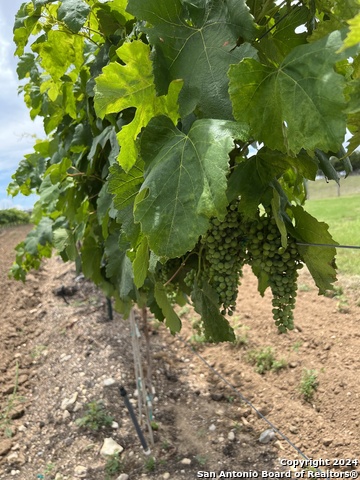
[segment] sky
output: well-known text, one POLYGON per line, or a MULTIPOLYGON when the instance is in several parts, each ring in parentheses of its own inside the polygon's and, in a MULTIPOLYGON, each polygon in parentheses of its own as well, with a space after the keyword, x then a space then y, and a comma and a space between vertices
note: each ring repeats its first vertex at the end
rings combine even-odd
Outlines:
POLYGON ((35 196, 27 197, 19 195, 13 198, 7 195, 6 189, 11 180, 11 176, 16 170, 17 166, 25 154, 33 151, 34 135, 39 138, 44 138, 41 120, 31 121, 29 112, 23 100, 22 95, 18 95, 19 82, 16 74, 17 59, 14 55, 15 46, 13 42, 13 27, 15 15, 24 0, 0 0, 0 209, 15 207, 25 209, 30 208, 36 200, 35 196))

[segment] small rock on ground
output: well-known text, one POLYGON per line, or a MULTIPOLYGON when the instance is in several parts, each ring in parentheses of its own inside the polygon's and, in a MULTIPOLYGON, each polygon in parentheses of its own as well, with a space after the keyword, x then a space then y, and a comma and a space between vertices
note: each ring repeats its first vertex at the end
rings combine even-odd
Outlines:
POLYGON ((124 473, 120 475, 117 479, 118 480, 127 480, 129 479, 129 475, 128 475, 124 473))
POLYGON ((124 448, 111 438, 105 438, 104 441, 103 445, 99 453, 103 456, 113 455, 116 453, 121 453, 124 449, 124 448))
POLYGON ((272 429, 268 429, 261 433, 261 434, 259 438, 259 442, 263 444, 266 444, 272 441, 275 437, 275 433, 272 429))

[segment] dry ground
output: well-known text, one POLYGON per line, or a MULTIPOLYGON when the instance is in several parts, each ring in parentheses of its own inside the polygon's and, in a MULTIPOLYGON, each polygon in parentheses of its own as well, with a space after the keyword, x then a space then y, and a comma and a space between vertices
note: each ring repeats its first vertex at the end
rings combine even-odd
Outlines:
MULTIPOLYGON (((122 471, 128 474, 130 480, 146 478, 194 479, 199 471, 232 471, 279 472, 290 469, 280 465, 279 458, 290 460, 302 458, 278 432, 271 443, 261 444, 258 436, 270 427, 221 380, 178 338, 173 338, 162 326, 151 320, 151 339, 156 396, 154 400, 155 442, 150 458, 145 456, 118 391, 120 384, 125 387, 133 401, 135 386, 132 350, 128 324, 117 315, 112 322, 108 321, 103 297, 93 286, 84 281, 76 282, 74 268, 54 258, 44 263, 40 271, 30 274, 25 286, 7 278, 7 272, 13 259, 13 248, 30 228, 26 226, 0 232, 0 292, 1 296, 0 333, 0 479, 69 479, 106 480, 106 459, 99 454, 104 437, 111 437, 125 448, 121 455, 122 471), (119 428, 106 427, 94 432, 79 427, 74 421, 83 417, 87 403, 101 400, 119 428), (52 293, 62 286, 79 288, 75 295, 64 299, 52 293), (74 395, 77 401, 65 409, 63 401, 74 395), (116 382, 109 386, 103 385, 108 378, 116 382), (182 463, 186 458, 191 464, 182 463)), ((249 400, 292 442, 307 456, 316 459, 360 459, 359 395, 360 335, 359 278, 340 279, 343 290, 333 298, 319 297, 308 274, 301 274, 295 320, 296 330, 287 335, 278 336, 271 317, 270 297, 261 298, 256 291, 256 281, 247 270, 239 290, 238 309, 233 319, 238 337, 237 346, 204 344, 191 328, 197 317, 189 307, 180 311, 184 326, 182 334, 206 360, 249 400), (272 346, 277 359, 285 359, 286 367, 259 374, 249 360, 249 352, 272 346), (299 390, 304 370, 316 371, 317 388, 309 402, 299 390)))

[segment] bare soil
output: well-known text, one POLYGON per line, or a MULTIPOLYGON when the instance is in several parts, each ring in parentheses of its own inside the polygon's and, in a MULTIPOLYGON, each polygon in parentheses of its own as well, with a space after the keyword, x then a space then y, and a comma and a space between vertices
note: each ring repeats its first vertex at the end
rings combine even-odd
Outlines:
MULTIPOLYGON (((64 264, 56 257, 45 262, 39 271, 30 274, 25 285, 9 279, 7 274, 14 257, 13 249, 31 227, 24 226, 0 231, 0 292, 2 301, 0 315, 0 479, 102 480, 119 477, 123 471, 130 480, 148 478, 190 479, 199 477, 197 472, 259 472, 271 472, 275 475, 290 471, 290 467, 281 465, 279 458, 291 461, 302 458, 287 439, 311 459, 360 459, 359 384, 360 350, 360 278, 340 278, 336 296, 319 297, 308 272, 301 272, 294 332, 279 336, 272 320, 270 294, 261 299, 256 290, 256 280, 247 269, 239 291, 238 309, 232 319, 238 338, 236 345, 204 343, 192 328, 198 317, 189 306, 178 311, 184 323, 181 337, 172 337, 165 328, 154 320, 150 320, 152 360, 153 364, 155 440, 150 456, 145 455, 119 392, 119 386, 125 387, 136 410, 135 383, 132 347, 128 323, 115 313, 113 321, 108 321, 105 298, 92 284, 77 277, 73 265, 64 264), (118 425, 93 431, 77 425, 76 420, 84 417, 87 403, 100 400, 118 425), (258 437, 271 427, 181 340, 185 338, 202 357, 265 416, 278 429, 272 442, 262 444, 258 437), (119 457, 123 465, 115 476, 106 473, 107 459, 99 454, 104 438, 112 438, 125 449, 119 457), (260 374, 249 359, 251 352, 270 347, 278 360, 285 359, 286 366, 260 374), (300 386, 305 369, 314 371, 316 382, 312 397, 306 400, 300 386), (64 401, 72 397, 77 399, 66 408, 64 401), (64 286, 65 297, 54 294, 64 286)), ((346 468, 332 465, 321 469, 345 473, 346 468)), ((354 463, 346 470, 360 470, 354 463)))

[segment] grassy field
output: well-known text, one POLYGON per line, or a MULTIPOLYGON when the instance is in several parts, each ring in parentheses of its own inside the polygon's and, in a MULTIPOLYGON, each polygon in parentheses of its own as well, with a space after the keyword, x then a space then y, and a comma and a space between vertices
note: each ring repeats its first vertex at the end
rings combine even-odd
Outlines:
POLYGON ((328 198, 334 198, 339 196, 360 195, 360 175, 355 175, 345 178, 341 178, 340 183, 340 189, 334 181, 326 182, 325 179, 314 181, 316 182, 309 181, 308 185, 309 187, 309 199, 314 200, 328 198))
MULTIPOLYGON (((335 240, 342 245, 353 245, 360 246, 360 176, 353 176, 341 180, 340 196, 337 196, 337 188, 335 183, 328 184, 323 180, 319 180, 315 182, 310 182, 309 189, 309 195, 310 199, 306 202, 306 210, 320 221, 325 221, 330 227, 330 232, 335 240)), ((337 262, 340 273, 351 275, 360 275, 360 250, 352 249, 338 249, 337 262)))

